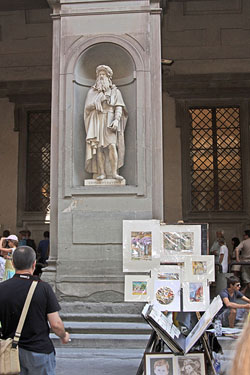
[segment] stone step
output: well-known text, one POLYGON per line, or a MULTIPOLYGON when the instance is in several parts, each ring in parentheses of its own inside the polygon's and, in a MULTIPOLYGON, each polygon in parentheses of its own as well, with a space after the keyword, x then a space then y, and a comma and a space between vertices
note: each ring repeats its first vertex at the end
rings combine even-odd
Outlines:
MULTIPOLYGON (((65 328, 70 334, 72 340, 67 347, 78 348, 94 348, 99 349, 112 348, 137 349, 144 350, 152 331, 150 327, 141 316, 141 313, 144 303, 94 303, 77 302, 61 302, 61 308, 60 315, 64 323, 65 328)), ((57 336, 52 333, 51 337, 54 343, 55 347, 60 348, 64 347, 57 336)))
POLYGON ((83 321, 92 322, 90 321, 99 322, 144 322, 144 320, 140 314, 118 314, 92 313, 88 313, 90 314, 84 313, 60 312, 61 317, 64 322, 71 321, 83 321))
MULTIPOLYGON (((71 336, 71 342, 66 346, 73 348, 111 348, 120 349, 124 348, 129 349, 145 349, 147 345, 150 335, 123 334, 76 334, 72 333, 71 336)), ((59 338, 54 334, 49 334, 56 348, 64 347, 59 338)))
POLYGON ((140 363, 143 357, 145 347, 143 349, 107 348, 73 348, 69 348, 67 344, 62 347, 56 349, 56 375, 89 375, 87 374, 96 375, 131 375, 136 374, 140 363))
POLYGON ((150 326, 146 323, 142 323, 120 322, 95 322, 65 321, 64 324, 65 328, 68 332, 72 333, 89 334, 87 333, 96 334, 132 334, 137 335, 146 334, 150 334, 151 330, 150 326))
POLYGON ((101 316, 102 314, 107 315, 117 315, 115 314, 122 315, 136 315, 140 316, 145 303, 140 303, 136 302, 134 303, 122 302, 118 303, 106 302, 101 302, 97 303, 93 302, 77 302, 79 301, 71 302, 65 302, 60 302, 60 304, 62 309, 60 314, 84 314, 91 315, 95 314, 101 316))

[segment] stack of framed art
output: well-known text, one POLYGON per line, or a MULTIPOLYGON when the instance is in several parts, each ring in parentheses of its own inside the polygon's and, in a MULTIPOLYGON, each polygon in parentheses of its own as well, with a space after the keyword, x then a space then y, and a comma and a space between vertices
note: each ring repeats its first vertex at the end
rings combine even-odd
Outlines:
POLYGON ((215 280, 214 261, 214 256, 207 255, 207 244, 208 230, 206 224, 184 224, 170 225, 162 224, 157 220, 125 220, 123 223, 123 271, 126 273, 125 278, 125 301, 151 302, 161 311, 205 311, 209 305, 210 300, 209 293, 209 283, 215 280))

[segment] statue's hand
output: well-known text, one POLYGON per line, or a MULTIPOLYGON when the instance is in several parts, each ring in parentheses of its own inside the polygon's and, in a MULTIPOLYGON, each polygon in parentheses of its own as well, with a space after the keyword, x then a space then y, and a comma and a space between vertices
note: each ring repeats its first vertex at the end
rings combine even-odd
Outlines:
POLYGON ((116 132, 118 128, 119 122, 116 118, 115 120, 113 120, 109 126, 109 127, 112 131, 116 132))
POLYGON ((95 101, 95 107, 97 111, 103 112, 102 103, 102 102, 106 100, 106 96, 101 92, 97 95, 97 97, 95 101))
POLYGON ((103 112, 103 110, 101 102, 97 101, 95 101, 95 107, 97 111, 103 112))

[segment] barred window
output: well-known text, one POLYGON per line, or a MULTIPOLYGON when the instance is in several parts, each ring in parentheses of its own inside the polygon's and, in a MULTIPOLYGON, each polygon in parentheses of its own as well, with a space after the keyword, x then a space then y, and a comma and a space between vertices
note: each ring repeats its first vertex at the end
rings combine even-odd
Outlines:
POLYGON ((31 111, 27 113, 27 161, 26 184, 26 199, 25 210, 31 212, 48 212, 50 199, 50 131, 51 125, 50 111, 31 111))
POLYGON ((236 107, 229 107, 189 108, 189 113, 191 118, 190 125, 190 155, 191 177, 191 212, 224 211, 240 211, 243 207, 242 164, 240 134, 240 108, 236 107))

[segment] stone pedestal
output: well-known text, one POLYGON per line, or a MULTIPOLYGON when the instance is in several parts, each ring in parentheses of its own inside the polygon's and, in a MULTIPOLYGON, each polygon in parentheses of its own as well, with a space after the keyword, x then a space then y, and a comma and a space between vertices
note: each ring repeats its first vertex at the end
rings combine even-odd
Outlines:
POLYGON ((88 180, 84 180, 84 185, 87 186, 124 186, 126 185, 126 181, 125 179, 121 180, 113 179, 105 179, 101 180, 93 179, 86 179, 88 180))
POLYGON ((123 1, 97 0, 50 0, 53 7, 53 59, 51 169, 51 259, 52 263, 44 276, 54 283, 58 295, 66 301, 76 300, 94 302, 123 302, 124 277, 122 269, 122 223, 124 219, 163 219, 162 136, 161 78, 160 9, 158 0, 123 1), (111 180, 96 183, 89 174, 84 171, 85 149, 85 136, 83 111, 86 94, 95 81, 95 69, 100 63, 110 66, 114 72, 113 81, 122 93, 129 115, 125 133, 126 152, 124 165, 119 172, 126 179, 122 182, 111 180))

